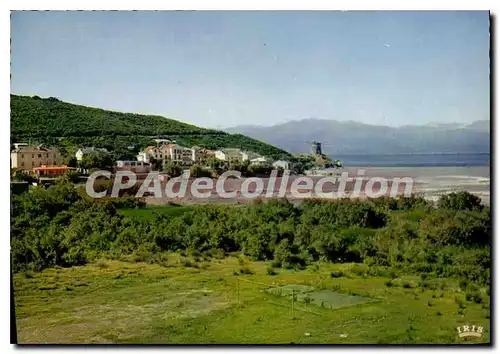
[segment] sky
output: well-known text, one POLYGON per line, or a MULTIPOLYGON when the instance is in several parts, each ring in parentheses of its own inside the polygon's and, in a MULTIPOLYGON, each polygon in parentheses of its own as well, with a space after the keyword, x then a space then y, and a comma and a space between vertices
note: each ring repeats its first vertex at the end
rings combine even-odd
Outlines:
POLYGON ((489 12, 367 12, 263 11, 241 12, 223 11, 119 12, 20 11, 11 13, 11 94, 53 96, 68 102, 120 111, 160 115, 205 127, 223 128, 241 125, 274 125, 289 121, 310 118, 331 119, 393 126, 459 122, 464 123, 490 118, 489 12))

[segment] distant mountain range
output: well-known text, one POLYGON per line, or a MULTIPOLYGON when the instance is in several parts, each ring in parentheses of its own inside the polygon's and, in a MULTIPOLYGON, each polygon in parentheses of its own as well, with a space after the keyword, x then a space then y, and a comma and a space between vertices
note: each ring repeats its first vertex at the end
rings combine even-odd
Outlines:
POLYGON ((239 133, 268 143, 293 153, 307 153, 311 151, 311 144, 312 140, 323 142, 323 151, 327 154, 369 154, 410 153, 485 153, 490 151, 490 120, 476 121, 468 125, 454 124, 431 124, 419 126, 413 125, 395 127, 372 125, 351 121, 341 121, 322 119, 305 119, 297 121, 292 121, 270 127, 245 125, 224 129, 230 133, 239 133))

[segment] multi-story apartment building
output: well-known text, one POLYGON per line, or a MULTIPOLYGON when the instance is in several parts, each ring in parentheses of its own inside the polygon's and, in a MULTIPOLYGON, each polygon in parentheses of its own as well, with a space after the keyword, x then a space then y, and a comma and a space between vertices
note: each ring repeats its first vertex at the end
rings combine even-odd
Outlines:
POLYGON ((227 162, 243 161, 243 156, 240 149, 232 148, 228 148, 224 149, 218 150, 215 153, 215 157, 219 160, 227 162))
POLYGON ((34 167, 49 166, 53 166, 62 165, 63 161, 63 157, 62 156, 57 148, 52 148, 23 146, 16 149, 11 152, 11 167, 15 169, 27 171, 32 171, 34 167))
POLYGON ((192 149, 183 147, 175 144, 168 144, 166 149, 167 153, 167 159, 172 162, 184 166, 188 166, 193 164, 193 153, 192 149))
POLYGON ((135 173, 147 173, 151 172, 152 167, 150 163, 139 161, 128 161, 120 160, 116 162, 115 172, 116 171, 131 171, 135 173))
POLYGON ((201 164, 205 163, 207 159, 211 152, 211 150, 209 150, 195 146, 191 148, 192 152, 192 158, 193 162, 197 164, 201 164))
POLYGON ((165 144, 167 145, 155 146, 150 146, 148 147, 137 155, 137 160, 144 162, 151 162, 151 159, 162 161, 162 163, 171 162, 186 167, 196 163, 201 163, 206 159, 207 151, 198 147, 188 148, 175 144, 165 144))

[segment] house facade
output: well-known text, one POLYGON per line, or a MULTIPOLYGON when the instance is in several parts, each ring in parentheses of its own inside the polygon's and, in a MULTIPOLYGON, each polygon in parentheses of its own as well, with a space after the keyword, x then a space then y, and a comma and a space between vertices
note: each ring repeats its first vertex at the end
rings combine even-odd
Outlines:
POLYGON ((228 149, 223 149, 215 151, 215 157, 219 160, 226 162, 232 162, 243 161, 243 157, 240 149, 232 148, 226 148, 228 149))
POLYGON ((62 156, 57 148, 33 147, 20 147, 11 151, 11 167, 15 169, 27 171, 32 171, 34 167, 49 166, 53 166, 62 165, 63 161, 63 157, 62 156))
POLYGON ((116 164, 115 171, 131 171, 135 173, 147 173, 151 172, 152 169, 151 164, 145 162, 139 161, 129 161, 120 160, 116 162, 116 164))
POLYGON ((254 158, 250 160, 250 164, 252 165, 256 165, 265 164, 269 161, 266 157, 259 156, 261 157, 254 158))
POLYGON ((175 144, 165 144, 167 145, 155 146, 150 146, 148 147, 137 155, 137 160, 144 162, 151 162, 151 159, 162 161, 163 164, 170 162, 180 165, 184 167, 188 167, 194 164, 202 164, 206 159, 208 155, 208 150, 197 147, 188 148, 175 144))
POLYGON ((289 161, 283 160, 276 160, 278 161, 274 161, 272 165, 276 168, 281 168, 284 170, 289 170, 291 167, 291 165, 289 161))
POLYGON ((83 156, 88 154, 95 153, 108 153, 108 150, 104 148, 87 147, 89 148, 79 148, 75 154, 75 158, 76 158, 78 162, 82 161, 83 156))

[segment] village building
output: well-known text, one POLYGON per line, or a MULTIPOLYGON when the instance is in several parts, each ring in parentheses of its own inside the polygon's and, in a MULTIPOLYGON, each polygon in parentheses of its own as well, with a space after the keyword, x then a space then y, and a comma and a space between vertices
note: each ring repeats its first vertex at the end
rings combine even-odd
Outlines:
POLYGON ((94 153, 108 153, 108 150, 104 148, 86 147, 88 148, 82 148, 78 149, 76 153, 75 152, 75 157, 78 162, 82 161, 83 157, 83 156, 94 153))
POLYGON ((151 164, 141 161, 131 161, 120 160, 116 162, 116 164, 115 171, 130 171, 136 173, 147 173, 151 172, 152 168, 151 164))
POLYGON ((198 147, 187 148, 176 144, 165 144, 167 145, 155 146, 150 146, 148 147, 137 155, 137 160, 143 162, 149 163, 153 159, 160 161, 164 164, 170 162, 184 167, 188 167, 194 164, 202 164, 210 154, 210 150, 205 149, 198 147))
POLYGON ((265 157, 259 156, 261 157, 254 158, 250 160, 250 164, 252 165, 256 165, 265 164, 269 162, 269 160, 265 157))
POLYGON ((233 162, 239 162, 243 161, 243 157, 240 149, 234 148, 224 148, 226 149, 221 149, 216 151, 215 153, 215 157, 219 160, 230 163, 233 162))
POLYGON ((39 177, 57 177, 62 175, 70 171, 76 171, 76 168, 69 167, 64 165, 62 166, 47 166, 43 165, 40 167, 36 167, 32 169, 33 174, 39 177))
POLYGON ((291 165, 289 161, 283 160, 277 160, 272 163, 273 167, 278 168, 280 168, 284 170, 289 170, 291 167, 291 165))
POLYGON ((49 166, 53 166, 62 165, 64 159, 57 148, 23 146, 15 149, 11 152, 11 167, 14 169, 26 171, 32 171, 34 167, 49 166))

